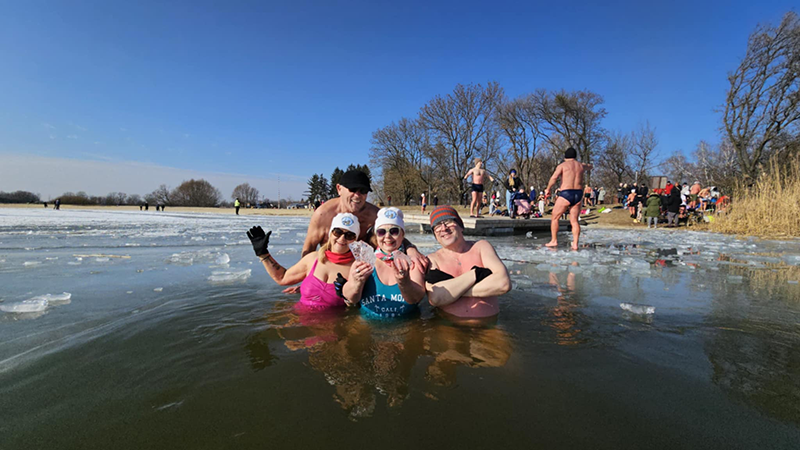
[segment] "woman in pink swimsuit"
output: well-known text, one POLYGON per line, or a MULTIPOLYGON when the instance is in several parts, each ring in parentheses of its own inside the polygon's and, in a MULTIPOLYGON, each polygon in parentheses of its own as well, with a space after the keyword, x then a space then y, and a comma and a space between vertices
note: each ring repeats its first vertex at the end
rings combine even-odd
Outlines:
POLYGON ((271 231, 265 234, 260 226, 252 228, 247 234, 250 239, 256 253, 270 276, 281 286, 293 285, 302 281, 300 288, 301 296, 298 307, 305 309, 325 309, 345 307, 344 299, 337 293, 334 283, 340 273, 349 274, 354 258, 348 245, 356 239, 360 232, 358 217, 349 213, 340 213, 334 217, 330 228, 328 242, 321 247, 318 252, 307 254, 297 263, 288 269, 284 268, 272 257, 267 248, 271 231))

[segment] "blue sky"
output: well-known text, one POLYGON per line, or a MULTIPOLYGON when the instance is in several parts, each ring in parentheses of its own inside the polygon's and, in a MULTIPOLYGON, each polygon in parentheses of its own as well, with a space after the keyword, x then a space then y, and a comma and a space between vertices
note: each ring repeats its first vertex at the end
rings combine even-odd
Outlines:
MULTIPOLYGON (((656 127, 663 157, 678 149, 690 152, 702 138, 713 143, 719 140, 719 114, 714 111, 724 100, 727 74, 744 54, 748 35, 760 21, 775 23, 793 6, 790 2, 733 1, 721 2, 518 2, 424 1, 304 2, 149 2, 63 2, 41 1, 5 2, 0 23, 0 154, 75 162, 90 160, 113 164, 135 163, 175 169, 176 177, 148 177, 142 172, 129 188, 143 195, 163 183, 177 186, 184 174, 233 174, 253 183, 265 194, 275 197, 277 176, 284 180, 284 191, 302 191, 302 181, 314 173, 330 174, 334 167, 367 162, 371 132, 404 116, 413 116, 433 95, 449 93, 457 83, 499 82, 510 96, 544 89, 589 89, 604 96, 608 113, 604 127, 627 132, 646 120, 656 127)), ((101 194, 118 189, 93 179, 71 179, 67 173, 45 186, 32 186, 24 164, 4 171, 0 163, 0 190, 25 189, 51 196, 69 190, 101 194)), ((219 186, 227 197, 233 186, 219 186)))

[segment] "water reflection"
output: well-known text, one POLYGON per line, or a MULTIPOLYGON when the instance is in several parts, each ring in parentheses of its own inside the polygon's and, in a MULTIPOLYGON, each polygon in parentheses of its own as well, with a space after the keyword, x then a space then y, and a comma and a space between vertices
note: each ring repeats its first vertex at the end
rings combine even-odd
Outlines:
POLYGON ((261 322, 265 328, 247 338, 246 348, 253 370, 261 370, 279 361, 269 349, 270 345, 281 345, 289 351, 307 351, 309 367, 323 375, 324 383, 333 386, 333 400, 354 420, 372 416, 379 402, 384 401, 387 408, 400 408, 410 396, 413 369, 421 361, 428 366, 424 369, 424 379, 415 382, 429 385, 420 389, 428 399, 436 399, 435 388, 455 385, 458 366, 472 368, 500 367, 506 364, 512 352, 511 340, 504 330, 493 326, 479 327, 457 326, 439 317, 393 322, 367 321, 356 311, 329 314, 305 313, 296 310, 287 304, 279 303, 273 312, 268 313, 261 322))

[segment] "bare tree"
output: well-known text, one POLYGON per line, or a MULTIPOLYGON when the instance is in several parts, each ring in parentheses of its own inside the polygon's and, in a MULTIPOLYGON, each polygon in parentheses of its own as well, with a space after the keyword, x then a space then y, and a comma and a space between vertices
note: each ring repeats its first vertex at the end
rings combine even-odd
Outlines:
POLYGON ((170 199, 172 205, 187 206, 213 207, 219 205, 222 199, 222 195, 219 190, 204 179, 191 180, 182 183, 172 191, 170 199))
POLYGON ((562 141, 576 149, 582 161, 588 163, 592 163, 595 152, 600 150, 605 137, 605 133, 601 126, 601 122, 608 112, 601 106, 604 102, 602 96, 590 91, 569 91, 550 92, 543 90, 537 90, 532 97, 538 112, 546 125, 543 131, 548 142, 552 145, 556 145, 555 136, 560 137, 562 141))
POLYGON ((155 190, 150 194, 145 196, 145 200, 153 203, 166 205, 170 204, 171 193, 168 187, 164 183, 155 190))
POLYGON ((607 137, 605 146, 597 157, 596 172, 597 176, 602 184, 607 187, 616 186, 620 183, 626 183, 633 175, 633 171, 630 166, 629 161, 630 156, 633 151, 633 143, 632 138, 629 134, 625 134, 621 132, 610 132, 607 137))
POLYGON ((544 138, 542 134, 543 122, 535 107, 535 103, 532 94, 508 101, 504 101, 499 104, 496 119, 510 146, 508 150, 498 163, 499 171, 504 174, 508 173, 511 168, 515 168, 522 180, 533 184, 540 185, 542 181, 536 170, 535 162, 540 145, 544 138))
POLYGON ((664 160, 660 165, 661 170, 667 175, 670 180, 677 184, 685 182, 690 183, 696 178, 695 173, 695 165, 689 162, 683 153, 679 150, 674 152, 671 156, 664 160))
POLYGON ((648 121, 645 125, 641 125, 638 130, 632 134, 633 145, 631 147, 630 157, 631 161, 631 167, 634 172, 635 180, 637 183, 648 180, 651 171, 653 167, 655 158, 657 155, 657 149, 658 141, 655 133, 655 129, 651 127, 648 121))
POLYGON ((395 199, 403 204, 407 205, 411 199, 423 191, 428 189, 432 181, 433 175, 429 169, 430 165, 428 158, 430 144, 429 137, 425 129, 418 120, 402 118, 397 124, 393 123, 374 132, 370 152, 370 161, 373 166, 381 169, 383 181, 383 190, 385 195, 392 195, 395 199))
POLYGON ((259 191, 245 182, 235 187, 231 195, 231 199, 239 198, 240 202, 247 204, 255 205, 257 203, 259 196, 259 191))
POLYGON ((458 190, 458 198, 466 189, 461 181, 475 157, 481 157, 488 163, 497 155, 501 140, 495 117, 497 106, 503 97, 503 89, 495 82, 489 82, 486 87, 479 85, 457 85, 452 93, 444 97, 437 96, 421 108, 420 115, 421 122, 432 134, 431 139, 439 143, 446 152, 447 159, 443 161, 444 181, 450 189, 458 190))
POLYGON ((800 69, 800 20, 795 12, 787 12, 777 27, 762 24, 750 35, 746 54, 739 67, 728 76, 730 86, 724 107, 723 126, 737 156, 741 169, 747 177, 755 178, 761 165, 769 156, 770 152, 778 150, 774 148, 784 133, 797 134, 797 122, 800 117, 800 69))

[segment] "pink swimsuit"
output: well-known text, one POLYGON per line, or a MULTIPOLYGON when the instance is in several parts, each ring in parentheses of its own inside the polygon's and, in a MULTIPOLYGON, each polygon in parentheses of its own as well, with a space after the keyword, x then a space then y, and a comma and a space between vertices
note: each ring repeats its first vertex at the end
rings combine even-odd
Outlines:
POLYGON ((317 261, 315 261, 311 271, 305 278, 300 287, 301 298, 297 305, 304 308, 317 309, 324 309, 345 307, 344 300, 336 294, 334 285, 323 282, 314 276, 315 270, 317 265, 317 261))

